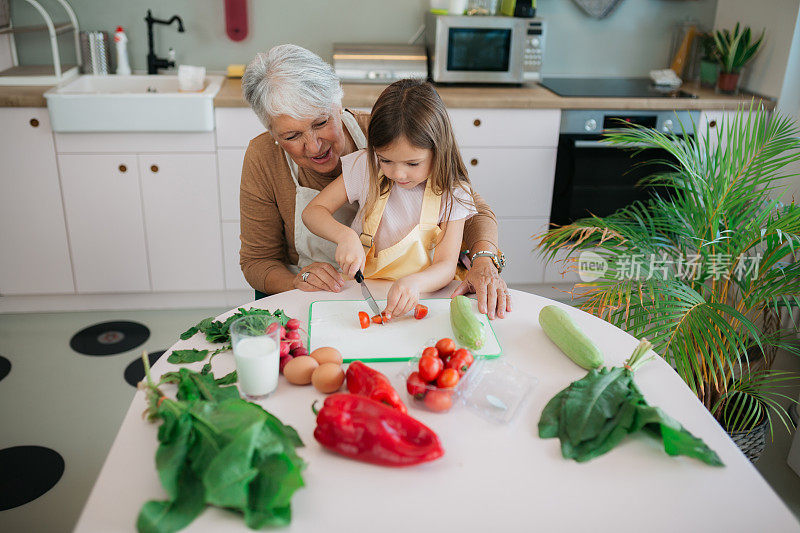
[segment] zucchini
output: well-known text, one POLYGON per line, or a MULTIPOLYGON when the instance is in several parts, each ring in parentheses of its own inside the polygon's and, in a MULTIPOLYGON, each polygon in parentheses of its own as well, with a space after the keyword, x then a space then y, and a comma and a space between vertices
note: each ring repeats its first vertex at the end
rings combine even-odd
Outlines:
POLYGON ((597 347, 585 334, 565 310, 555 305, 547 305, 539 312, 539 323, 546 334, 570 359, 583 368, 589 370, 600 367, 604 363, 603 355, 597 347))
POLYGON ((486 338, 486 333, 484 325, 472 310, 472 301, 463 295, 459 295, 451 299, 450 306, 450 318, 451 324, 456 340, 462 345, 472 350, 476 350, 484 345, 486 338))

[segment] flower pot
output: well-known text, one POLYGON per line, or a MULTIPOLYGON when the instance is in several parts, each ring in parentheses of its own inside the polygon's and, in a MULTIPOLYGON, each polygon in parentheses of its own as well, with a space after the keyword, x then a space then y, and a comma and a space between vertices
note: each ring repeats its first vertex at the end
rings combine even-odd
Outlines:
POLYGON ((732 440, 752 463, 757 462, 766 447, 766 434, 768 419, 765 417, 755 428, 745 431, 728 432, 732 440))
POLYGON ((720 72, 717 79, 717 88, 719 92, 729 94, 734 94, 738 91, 738 87, 740 78, 740 73, 720 72))
POLYGON ((700 64, 700 82, 701 86, 713 89, 717 81, 719 66, 715 61, 705 59, 701 59, 700 64))

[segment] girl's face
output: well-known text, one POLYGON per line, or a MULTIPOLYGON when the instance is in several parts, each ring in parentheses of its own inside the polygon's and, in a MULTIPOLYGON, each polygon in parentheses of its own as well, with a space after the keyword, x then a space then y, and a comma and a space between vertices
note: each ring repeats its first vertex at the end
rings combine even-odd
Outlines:
POLYGON ((424 182, 430 173, 433 159, 432 150, 418 147, 411 145, 405 137, 400 137, 388 146, 376 149, 375 151, 381 171, 398 186, 404 189, 411 189, 424 182))

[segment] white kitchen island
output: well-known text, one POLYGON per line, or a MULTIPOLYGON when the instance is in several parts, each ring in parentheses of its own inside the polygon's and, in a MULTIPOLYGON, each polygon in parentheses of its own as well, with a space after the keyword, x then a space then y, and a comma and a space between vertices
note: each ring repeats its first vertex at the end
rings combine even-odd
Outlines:
MULTIPOLYGON (((421 411, 410 402, 399 374, 405 363, 373 363, 374 367, 390 377, 414 416, 437 432, 446 453, 441 459, 420 466, 393 469, 355 461, 324 450, 314 439, 315 418, 309 406, 324 396, 311 387, 290 386, 282 377, 275 393, 260 405, 296 429, 306 446, 297 451, 309 463, 304 475, 305 487, 296 492, 292 500, 293 520, 285 530, 306 532, 481 531, 508 532, 512 531, 783 532, 800 531, 797 520, 678 376, 661 358, 637 370, 636 382, 650 404, 662 408, 718 453, 726 467, 712 467, 692 458, 667 456, 659 442, 645 435, 630 436, 609 453, 583 465, 562 458, 558 439, 539 439, 537 425, 542 408, 554 394, 586 373, 552 345, 537 323, 538 310, 554 301, 513 290, 514 312, 492 325, 503 347, 503 358, 538 378, 538 384, 511 424, 497 426, 459 405, 446 414, 421 411)), ((157 425, 144 421, 145 394, 137 392, 77 525, 76 532, 134 531, 138 512, 146 500, 166 498, 154 465, 157 425)), ((608 365, 621 365, 637 344, 637 340, 608 323, 576 310, 570 310, 586 333, 598 343, 608 365)), ((360 299, 359 287, 351 283, 341 294, 293 291, 259 300, 253 305, 274 310, 279 308, 306 324, 309 304, 316 299, 360 299)), ((248 531, 241 515, 209 507, 185 531, 248 531)), ((220 376, 234 369, 233 355, 228 351, 214 359, 214 374, 220 376)), ((212 347, 198 336, 175 344, 172 349, 212 347)), ((369 281, 376 299, 385 297, 389 283, 369 281)), ((154 375, 177 369, 163 357, 154 367, 154 375)), ((429 296, 448 297, 452 287, 429 296)), ((202 361, 189 366, 199 371, 202 361)))

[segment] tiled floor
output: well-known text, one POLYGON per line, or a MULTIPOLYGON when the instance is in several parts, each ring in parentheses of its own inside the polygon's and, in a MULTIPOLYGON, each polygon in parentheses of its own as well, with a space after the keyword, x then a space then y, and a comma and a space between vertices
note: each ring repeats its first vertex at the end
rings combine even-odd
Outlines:
MULTIPOLYGON (((124 369, 144 351, 151 352, 163 350, 172 345, 180 333, 203 318, 221 313, 226 309, 196 309, 192 310, 167 310, 0 315, 0 355, 11 361, 11 371, 0 383, 0 449, 22 445, 41 445, 58 451, 66 462, 62 479, 50 490, 32 502, 0 513, 0 532, 65 532, 72 531, 135 391, 123 378, 124 369), (118 320, 135 321, 150 328, 150 337, 141 346, 113 356, 92 357, 79 354, 70 348, 70 338, 80 330, 97 323, 118 320)), ((760 472, 800 519, 800 479, 785 463, 792 436, 781 427, 757 465, 760 472)), ((800 360, 781 354, 777 364, 780 368, 800 370, 800 360)))

